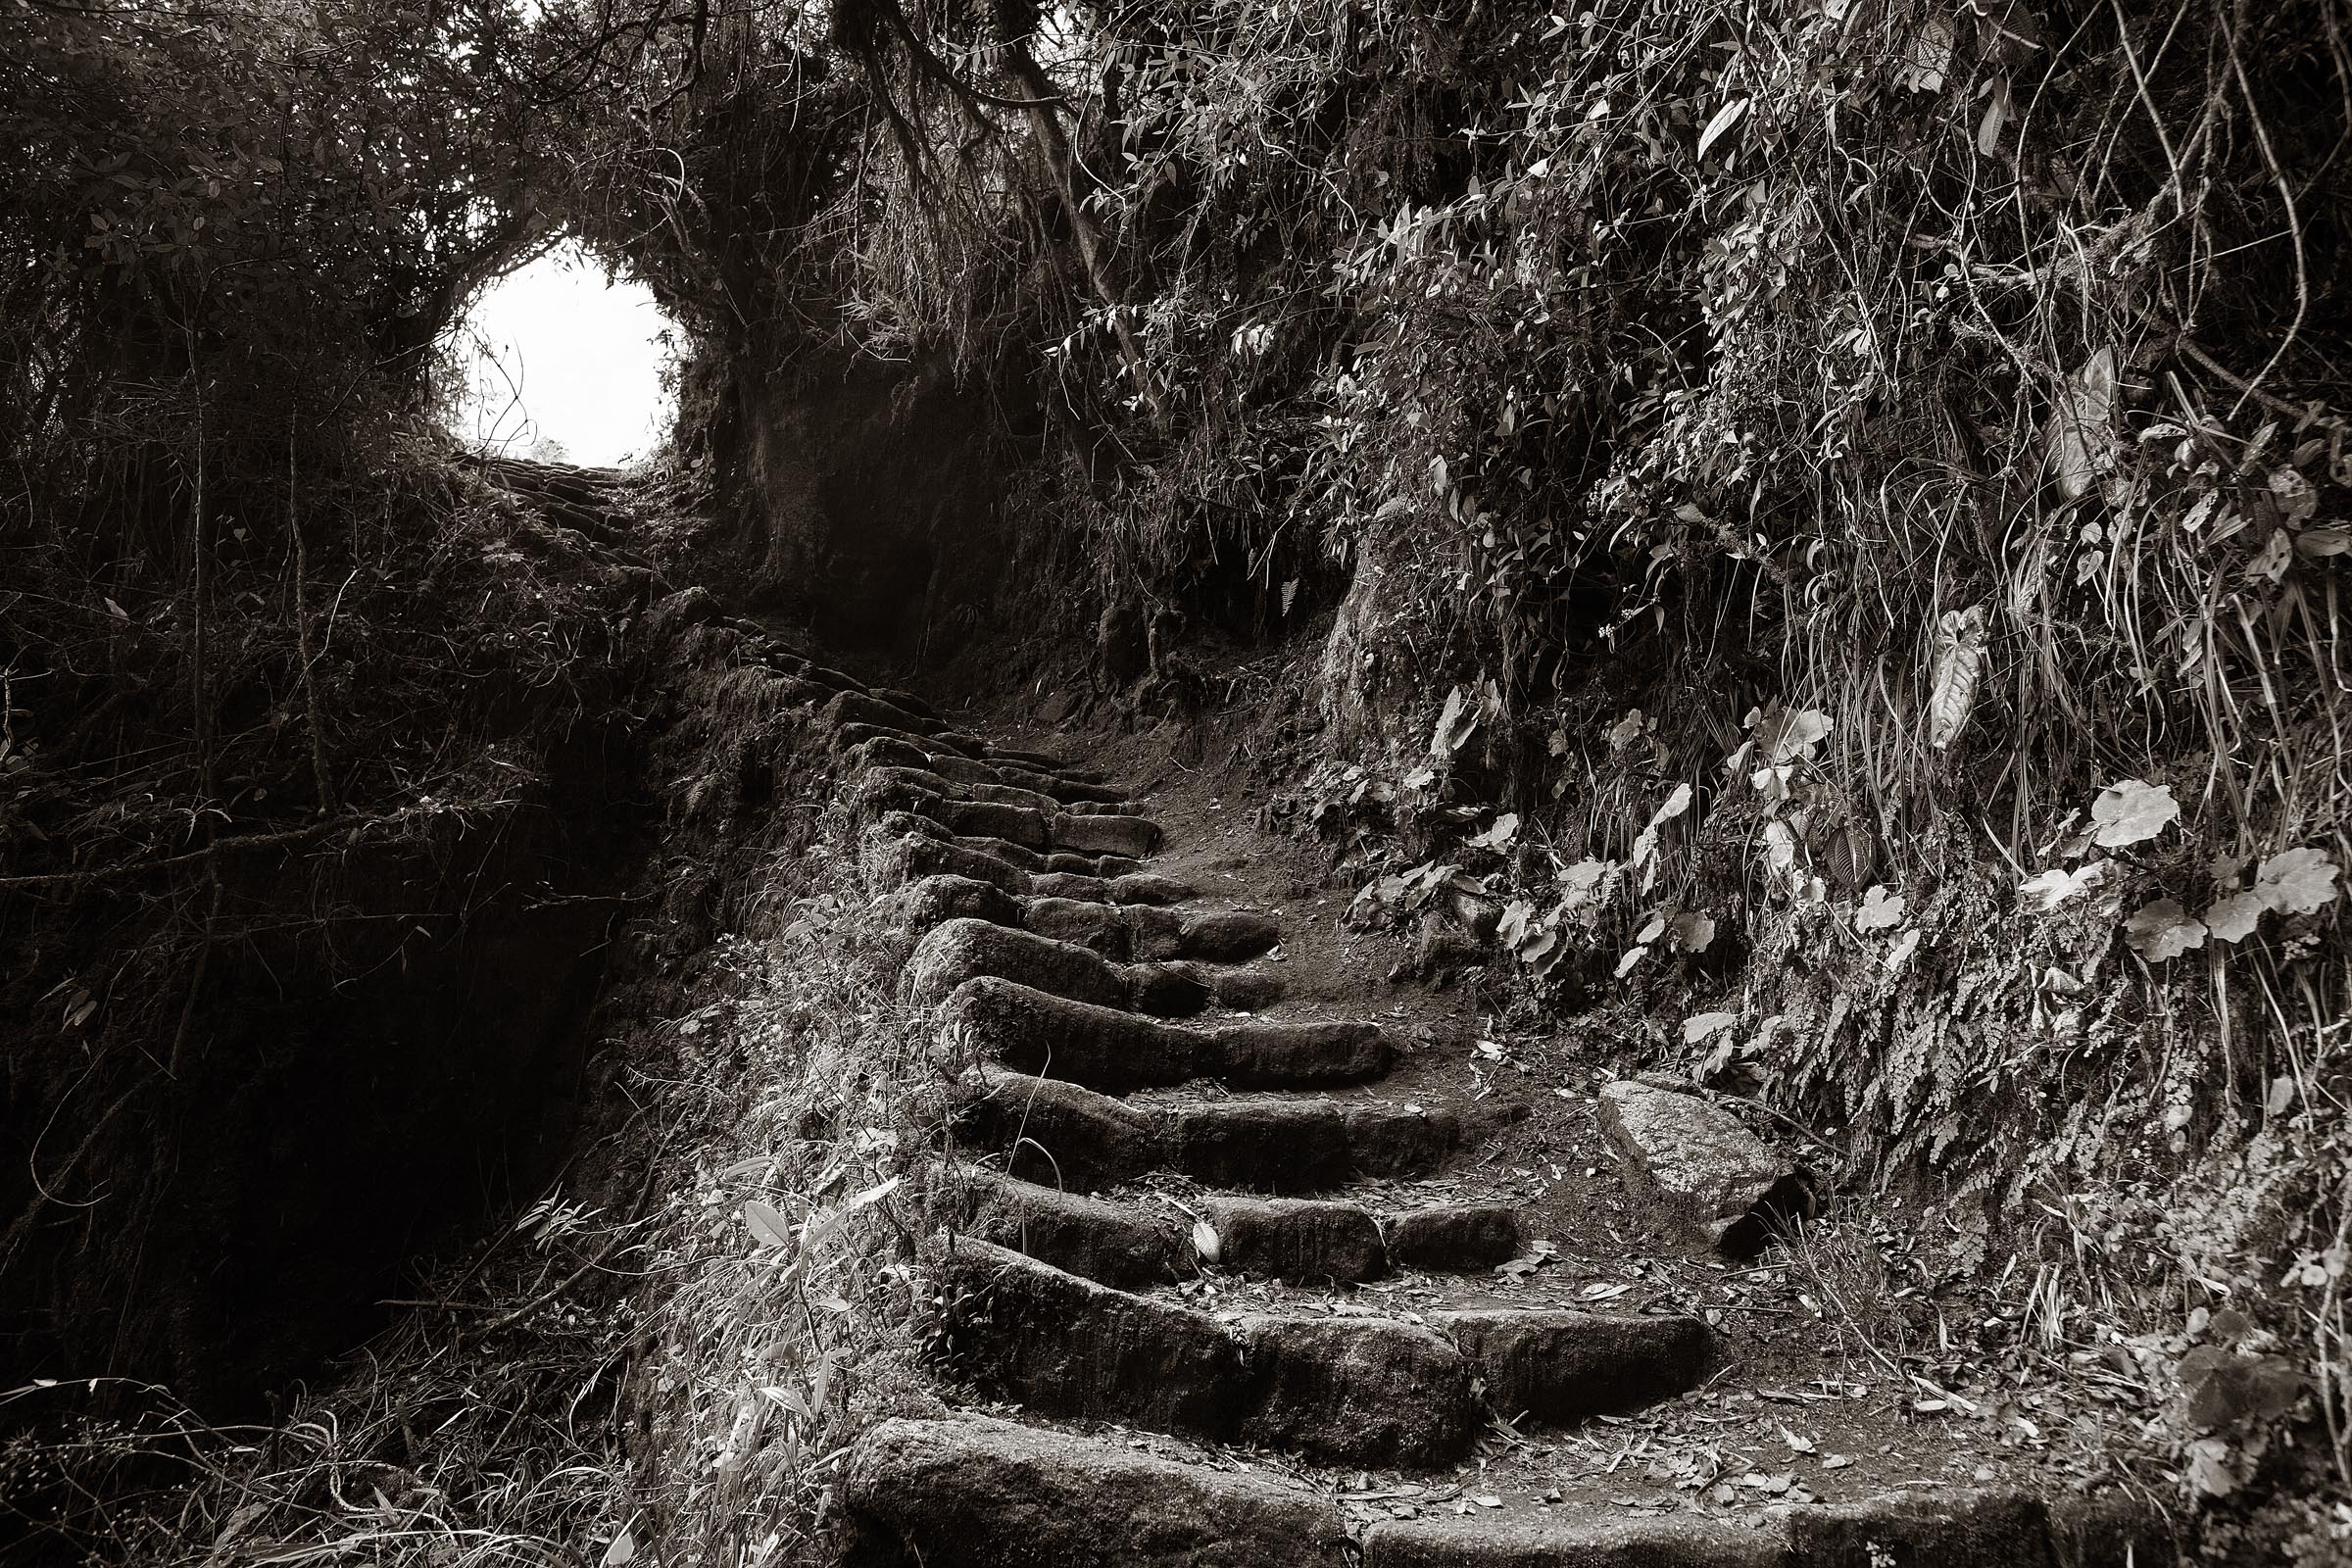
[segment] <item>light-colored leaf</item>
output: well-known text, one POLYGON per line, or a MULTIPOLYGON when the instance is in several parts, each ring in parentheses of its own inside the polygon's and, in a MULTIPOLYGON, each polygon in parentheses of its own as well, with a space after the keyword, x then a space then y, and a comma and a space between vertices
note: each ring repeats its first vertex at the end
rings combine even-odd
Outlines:
POLYGON ((1471 847, 1498 850, 1505 848, 1515 839, 1520 825, 1520 818, 1515 812, 1504 812, 1488 829, 1468 841, 1471 847))
POLYGON ((1890 972, 1899 971, 1917 950, 1921 940, 1921 933, 1917 927, 1905 929, 1884 959, 1884 965, 1890 972))
POLYGON ((1940 17, 1931 17, 1911 36, 1905 68, 1898 74, 1898 79, 1911 90, 1932 93, 1941 90, 1951 59, 1955 40, 1951 23, 1940 17))
POLYGON ((1615 974, 1617 978, 1623 978, 1645 957, 1649 950, 1646 945, 1637 945, 1623 954, 1616 967, 1615 974))
POLYGON ((2154 838, 2180 816, 2180 808, 2169 786, 2153 786, 2136 779, 2125 779, 2104 789, 2094 802, 2090 812, 2095 825, 2094 842, 2102 848, 2123 848, 2154 838))
POLYGON ((2266 907, 2260 896, 2249 891, 2228 895, 2218 900, 2201 917, 2213 940, 2228 944, 2234 944, 2253 934, 2266 907))
MULTIPOLYGON (((2066 500, 2079 500, 2090 492, 2114 446, 2112 416, 2118 382, 2118 357, 2112 345, 2097 350, 2062 387, 2043 436, 2047 467, 2066 500)), ((2006 79, 2002 78, 2001 97, 2006 98, 2006 79)))
POLYGON ((1670 922, 1669 930, 1671 943, 1677 950, 1693 955, 1705 952, 1717 935, 1717 923, 1711 915, 1702 911, 1688 911, 1678 915, 1670 922))
POLYGON ((1863 903, 1856 912, 1854 923, 1858 931, 1870 932, 1893 928, 1903 922, 1906 901, 1881 884, 1874 884, 1866 893, 1863 903))
POLYGON ((637 1549, 631 1531, 625 1527, 613 1539, 601 1558, 601 1568, 622 1568, 635 1560, 637 1549))
POLYGON ((1749 109, 1749 99, 1743 96, 1728 101, 1715 112, 1702 131, 1698 141, 1695 157, 1700 161, 1704 160, 1710 148, 1736 125, 1749 109))
POLYGON ((1994 77, 1988 95, 1989 103, 1977 130, 1976 146, 1981 155, 1989 158, 1995 153, 2012 109, 2011 89, 2007 74, 1994 77))
POLYGON ((1221 1240, 1218 1233, 1210 1223, 1204 1219, 1196 1221, 1192 1228, 1191 1237, 1197 1253, 1204 1262, 1217 1263, 1221 1254, 1221 1240))
POLYGON ((1450 691, 1443 710, 1431 745, 1431 755, 1441 760, 1446 760, 1467 741, 1478 725, 1477 716, 1462 689, 1457 686, 1450 691))
POLYGON ((1696 1044, 1738 1023, 1740 1014, 1732 1011, 1709 1011, 1692 1015, 1684 1021, 1683 1034, 1687 1044, 1696 1044))
POLYGON ((2176 900, 2164 899, 2150 903, 2131 916, 2126 925, 2127 943, 2150 962, 2162 962, 2205 945, 2208 930, 2203 922, 2188 914, 2176 900))
POLYGON ((793 1231, 791 1223, 782 1213, 767 1203, 756 1200, 746 1201, 741 1207, 741 1215, 759 1246, 785 1248, 793 1245, 793 1231))
POLYGON ((2093 859, 2076 871, 2054 868, 2028 878, 2020 884, 2019 893, 2024 902, 2037 910, 2047 911, 2079 896, 2104 879, 2109 862, 2093 859))
POLYGON ((1758 743, 1766 752, 1768 760, 1775 765, 1810 759, 1819 744, 1833 730, 1834 722, 1827 712, 1809 709, 1784 712, 1759 732, 1758 743))
POLYGON ((1944 612, 1938 618, 1930 665, 1929 739, 1932 750, 1947 750, 1962 732, 1972 709, 1979 682, 1985 642, 1989 609, 1982 604, 1964 610, 1944 612))
POLYGON ((2253 892, 2269 907, 2290 915, 2314 911, 2332 902, 2338 895, 2336 884, 2339 868, 2325 852, 2300 847, 2264 859, 2257 872, 2253 892))

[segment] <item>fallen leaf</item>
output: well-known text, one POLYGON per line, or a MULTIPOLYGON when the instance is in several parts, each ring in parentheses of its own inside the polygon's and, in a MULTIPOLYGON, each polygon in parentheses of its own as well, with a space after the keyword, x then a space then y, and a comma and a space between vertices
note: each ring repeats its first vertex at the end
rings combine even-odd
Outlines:
POLYGON ((636 1547, 631 1531, 624 1527, 613 1539, 601 1558, 601 1568, 622 1568, 633 1561, 636 1555, 636 1547))
POLYGON ((1215 1228, 1205 1220, 1197 1220, 1192 1229, 1192 1239, 1197 1254, 1204 1261, 1215 1264, 1221 1253, 1221 1240, 1215 1228))
POLYGON ((1514 812, 1505 812, 1497 818, 1490 828, 1468 841, 1471 847, 1497 850, 1507 847, 1516 836, 1520 823, 1520 817, 1514 812))
POLYGON ((1779 1428, 1785 1442, 1792 1451, 1803 1454, 1810 1454, 1816 1452, 1817 1443, 1810 1438, 1800 1437, 1783 1423, 1779 1428))
MULTIPOLYGON (((2112 346, 2099 349, 2078 369, 2061 391, 2044 434, 2046 463, 2062 493, 2070 502, 2088 494, 2113 444, 2111 418, 2118 377, 2117 353, 2112 346)), ((1994 102, 1984 122, 1997 141, 1996 114, 2005 119, 2008 109, 2009 90, 2006 76, 1997 79, 1994 102)), ((1988 144, 1980 149, 1987 155, 1993 150, 1988 144)))
POLYGON ((1615 974, 1616 978, 1623 978, 1642 961, 1649 950, 1645 945, 1637 945, 1626 952, 1621 957, 1616 967, 1615 974))

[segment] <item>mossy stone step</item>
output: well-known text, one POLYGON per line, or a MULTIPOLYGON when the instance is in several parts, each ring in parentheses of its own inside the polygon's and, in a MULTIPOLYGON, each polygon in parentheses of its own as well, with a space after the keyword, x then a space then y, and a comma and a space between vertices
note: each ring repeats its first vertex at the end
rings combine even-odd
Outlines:
POLYGON ((1127 1446, 996 1420, 968 1417, 943 1421, 888 1420, 859 1440, 846 1468, 842 1498, 851 1524, 844 1568, 1339 1568, 1348 1558, 1347 1533, 1336 1506, 1310 1489, 1258 1475, 1161 1458, 1127 1446))
POLYGON ((1524 1322, 1506 1339, 1472 1321, 1501 1314, 1441 1314, 1432 1326, 1370 1315, 1247 1314, 1230 1320, 1103 1285, 1004 1248, 958 1237, 937 1264, 946 1311, 945 1354, 957 1373, 1050 1414, 1117 1420, 1207 1440, 1252 1442, 1337 1462, 1420 1466, 1446 1462, 1466 1451, 1486 1423, 1476 1386, 1497 1409, 1496 1388, 1518 1390, 1544 1377, 1529 1370, 1531 1356, 1544 1357, 1578 1369, 1544 1386, 1558 1397, 1523 1413, 1563 1424, 1669 1397, 1696 1385, 1708 1358, 1706 1328, 1689 1318, 1609 1318, 1575 1312, 1519 1312, 1524 1322))
POLYGON ((1172 1086, 1196 1079, 1213 1079, 1241 1089, 1313 1088, 1365 1082, 1388 1072, 1396 1051, 1379 1024, 1355 1021, 1251 1019, 1208 1025, 1182 1025, 1056 994, 996 975, 981 975, 961 982, 949 997, 942 1016, 979 1055, 1019 1071, 1059 1078, 1110 1093, 1172 1086))
POLYGON ((1278 1000, 1285 981, 1274 971, 1181 962, 1116 963, 1086 948, 975 918, 957 917, 933 927, 917 946, 907 964, 907 996, 918 1006, 940 1003, 970 978, 995 976, 1074 1001, 1169 1017, 1192 1016, 1213 1004, 1252 1010, 1278 1000))
POLYGON ((975 918, 1080 946, 1115 961, 1161 961, 1182 958, 1220 962, 1242 961, 1268 952, 1279 939, 1271 919, 1239 911, 1175 910, 1153 906, 1114 906, 1100 902, 1038 897, 1013 893, 992 880, 937 872, 906 884, 895 896, 897 918, 924 930, 953 918, 975 918))
POLYGON ((982 1066, 966 1074, 960 1085, 959 1130, 971 1153, 1004 1157, 1011 1174, 1073 1191, 1094 1192, 1163 1169, 1212 1187, 1281 1196, 1328 1192, 1359 1177, 1424 1171, 1452 1153, 1465 1142, 1463 1122, 1454 1113, 1373 1101, 1299 1100, 1259 1096, 1138 1104, 1066 1082, 982 1066))

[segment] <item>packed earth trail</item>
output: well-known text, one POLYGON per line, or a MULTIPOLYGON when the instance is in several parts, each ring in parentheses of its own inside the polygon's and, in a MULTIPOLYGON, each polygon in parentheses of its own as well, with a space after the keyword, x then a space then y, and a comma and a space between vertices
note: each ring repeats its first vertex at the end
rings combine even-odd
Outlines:
POLYGON ((1514 1062, 1458 994, 1434 993, 1348 930, 1311 853, 1273 838, 1196 781, 1118 783, 1111 772, 957 731, 920 700, 784 655, 840 754, 866 885, 894 920, 924 931, 904 979, 956 1090, 923 1178, 947 1229, 926 1244, 935 1364, 952 1415, 879 1422, 855 1446, 843 1489, 853 1563, 906 1565, 1350 1562, 1381 1568, 1427 1564, 2152 1565, 2178 1555, 2163 1513, 2140 1498, 2086 1487, 2081 1423, 2030 1390, 1996 1410, 1842 1348, 1784 1249, 1814 1200, 1801 1169, 1687 1085, 1514 1062))

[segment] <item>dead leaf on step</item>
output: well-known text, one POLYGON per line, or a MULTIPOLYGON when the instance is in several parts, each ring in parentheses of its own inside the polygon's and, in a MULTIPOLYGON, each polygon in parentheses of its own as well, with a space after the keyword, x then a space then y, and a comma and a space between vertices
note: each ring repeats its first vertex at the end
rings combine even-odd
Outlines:
POLYGON ((1221 1252, 1221 1243, 1217 1231, 1205 1220, 1198 1220, 1192 1228, 1192 1240, 1198 1254, 1203 1261, 1213 1263, 1218 1260, 1221 1252))

